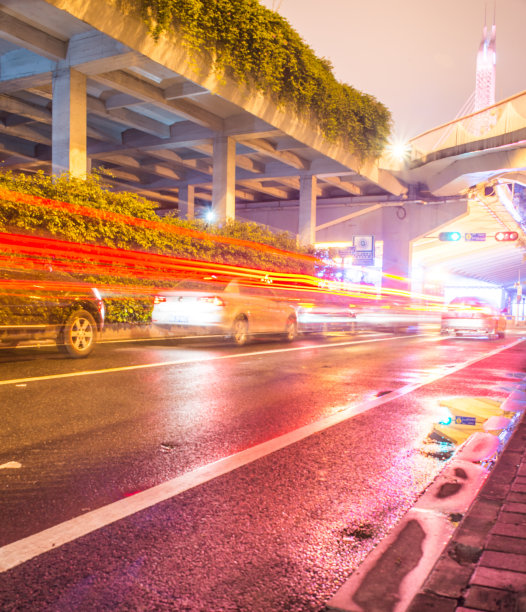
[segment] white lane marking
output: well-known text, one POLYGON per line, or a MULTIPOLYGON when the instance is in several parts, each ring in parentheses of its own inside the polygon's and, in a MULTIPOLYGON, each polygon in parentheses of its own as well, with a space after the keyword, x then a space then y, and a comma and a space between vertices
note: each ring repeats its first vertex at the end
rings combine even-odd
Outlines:
POLYGON ((98 344, 127 343, 140 342, 155 341, 155 342, 159 341, 203 339, 208 339, 225 338, 225 336, 218 334, 202 335, 194 334, 196 335, 180 336, 154 336, 142 338, 125 338, 103 339, 98 341, 98 344))
MULTIPOLYGON (((184 365, 219 360, 233 359, 278 353, 319 349, 353 345, 375 342, 382 342, 402 338, 405 336, 392 336, 371 339, 350 341, 327 344, 321 344, 306 346, 285 348, 224 355, 219 355, 203 356, 191 359, 185 359, 110 368, 95 370, 90 370, 15 379, 1 380, 0 386, 57 379, 122 372, 136 370, 171 366, 178 365, 184 365)), ((411 337, 419 336, 417 333, 411 337)))
POLYGON ((378 406, 388 403, 415 390, 519 344, 524 339, 519 339, 511 344, 498 348, 483 356, 473 358, 444 372, 442 368, 417 383, 409 384, 385 396, 369 400, 355 406, 351 406, 330 416, 263 443, 199 468, 129 497, 117 501, 69 520, 0 548, 0 572, 7 571, 35 557, 143 510, 156 505, 173 497, 257 460, 378 406))
POLYGON ((18 469, 22 467, 22 466, 23 465, 16 461, 10 461, 8 462, 0 465, 0 469, 18 469))

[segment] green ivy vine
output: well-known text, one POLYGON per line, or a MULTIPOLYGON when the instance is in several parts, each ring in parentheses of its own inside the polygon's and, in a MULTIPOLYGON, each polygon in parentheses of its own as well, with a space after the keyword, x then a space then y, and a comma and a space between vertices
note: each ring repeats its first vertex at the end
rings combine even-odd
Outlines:
POLYGON ((391 118, 389 110, 372 96, 358 91, 350 85, 338 82, 333 74, 331 62, 327 59, 318 57, 291 26, 285 18, 261 5, 258 0, 132 0, 138 3, 142 17, 149 27, 151 35, 157 40, 163 33, 175 32, 194 57, 206 57, 211 68, 217 75, 226 74, 238 82, 247 84, 255 89, 271 95, 279 105, 292 107, 300 117, 307 121, 314 119, 328 141, 343 141, 352 151, 363 159, 377 157, 385 145, 391 129, 391 118))

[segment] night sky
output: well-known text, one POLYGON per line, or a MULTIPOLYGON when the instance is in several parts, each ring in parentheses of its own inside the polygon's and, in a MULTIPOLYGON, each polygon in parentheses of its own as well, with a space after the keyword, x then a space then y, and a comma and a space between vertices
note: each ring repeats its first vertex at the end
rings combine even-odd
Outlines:
MULTIPOLYGON (((476 57, 482 35, 487 5, 487 21, 493 21, 494 0, 260 0, 269 8, 276 7, 319 56, 326 57, 333 63, 336 77, 362 91, 373 95, 391 110, 394 121, 394 134, 399 138, 408 138, 454 119, 474 90, 476 57)), ((526 55, 526 0, 496 0, 497 50, 496 101, 526 90, 526 71, 523 66, 526 55)))

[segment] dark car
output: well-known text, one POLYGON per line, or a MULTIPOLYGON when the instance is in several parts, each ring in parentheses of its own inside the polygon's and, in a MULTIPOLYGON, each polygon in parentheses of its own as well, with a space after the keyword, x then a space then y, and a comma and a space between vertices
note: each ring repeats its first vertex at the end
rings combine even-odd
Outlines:
POLYGON ((85 357, 91 353, 94 347, 99 333, 103 329, 105 310, 104 303, 97 289, 83 286, 66 273, 58 271, 26 270, 0 268, 0 347, 16 347, 21 341, 51 339, 56 341, 58 348, 70 357, 77 358, 85 357))

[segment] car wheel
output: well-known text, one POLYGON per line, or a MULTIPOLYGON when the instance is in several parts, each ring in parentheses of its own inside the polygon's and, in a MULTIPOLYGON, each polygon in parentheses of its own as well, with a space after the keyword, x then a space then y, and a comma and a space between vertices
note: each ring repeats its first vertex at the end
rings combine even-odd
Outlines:
POLYGON ((88 312, 84 310, 79 310, 71 313, 60 331, 57 342, 59 349, 74 358, 80 358, 85 357, 91 353, 94 347, 96 340, 96 324, 92 315, 88 312))
POLYGON ((502 339, 505 338, 506 335, 504 331, 498 332, 498 337, 502 339))
POLYGON ((290 317, 288 318, 285 330, 286 341, 290 342, 294 341, 297 337, 298 332, 297 331, 297 323, 295 317, 290 317))
POLYGON ((235 343, 239 346, 246 344, 248 340, 248 321, 244 316, 240 316, 235 319, 233 324, 232 331, 232 338, 235 343))

